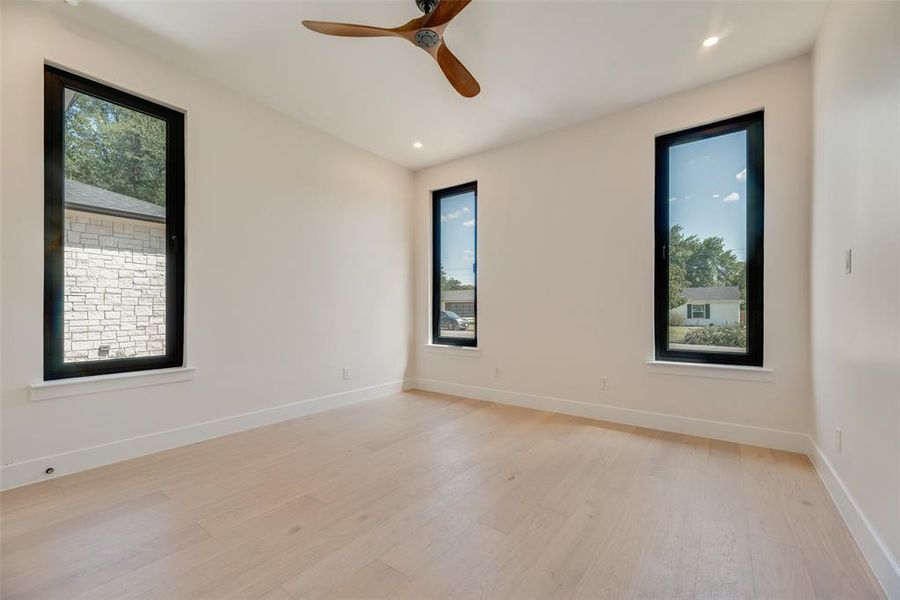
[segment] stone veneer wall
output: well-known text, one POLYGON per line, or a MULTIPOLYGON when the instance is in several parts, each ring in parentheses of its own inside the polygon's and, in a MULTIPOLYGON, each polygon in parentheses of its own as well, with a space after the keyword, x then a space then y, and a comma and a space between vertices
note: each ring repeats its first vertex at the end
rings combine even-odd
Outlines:
POLYGON ((64 361, 69 362, 103 359, 99 346, 109 345, 108 358, 151 356, 165 354, 165 224, 103 215, 67 209, 65 215, 64 361))

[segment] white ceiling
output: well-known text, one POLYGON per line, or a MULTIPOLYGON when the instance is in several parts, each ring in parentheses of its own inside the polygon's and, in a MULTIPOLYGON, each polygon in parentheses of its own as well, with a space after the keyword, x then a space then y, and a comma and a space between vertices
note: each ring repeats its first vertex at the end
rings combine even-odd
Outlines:
POLYGON ((430 56, 402 40, 385 38, 356 39, 323 37, 298 26, 301 19, 332 20, 392 27, 420 15, 412 0, 323 2, 156 2, 109 0, 84 0, 78 7, 63 7, 71 16, 223 84, 306 123, 402 165, 416 169, 558 128, 806 52, 812 47, 827 5, 819 2, 595 2, 474 0, 446 30, 447 44, 482 84, 482 94, 467 100, 453 91, 430 56), (701 41, 712 34, 723 38, 713 49, 701 49, 701 41), (422 140, 423 149, 412 149, 413 140, 422 140))

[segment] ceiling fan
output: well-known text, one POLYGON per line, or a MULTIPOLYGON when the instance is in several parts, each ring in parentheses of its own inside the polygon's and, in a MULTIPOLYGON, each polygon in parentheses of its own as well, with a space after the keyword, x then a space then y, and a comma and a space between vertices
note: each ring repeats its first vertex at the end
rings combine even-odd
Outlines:
POLYGON ((347 37, 397 37, 402 38, 423 49, 434 58, 453 87, 464 97, 475 97, 480 91, 480 85, 457 57, 449 50, 444 42, 443 33, 448 24, 468 5, 471 0, 415 0, 417 5, 424 15, 395 28, 385 28, 363 25, 303 20, 302 24, 310 30, 327 35, 347 37))

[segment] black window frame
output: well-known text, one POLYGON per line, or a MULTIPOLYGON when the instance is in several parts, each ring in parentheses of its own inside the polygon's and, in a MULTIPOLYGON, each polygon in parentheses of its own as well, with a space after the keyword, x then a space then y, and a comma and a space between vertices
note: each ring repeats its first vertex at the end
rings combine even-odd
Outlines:
POLYGON ((50 65, 44 65, 44 238, 45 250, 44 273, 44 347, 43 374, 45 380, 51 380, 168 368, 184 366, 184 250, 185 246, 184 213, 185 179, 184 168, 184 114, 177 110, 50 65), (64 358, 64 129, 65 89, 81 92, 163 120, 166 126, 166 354, 158 356, 65 363, 64 358))
POLYGON ((655 282, 654 302, 655 358, 661 361, 763 367, 764 342, 764 111, 757 111, 748 114, 656 137, 655 154, 655 282), (747 332, 747 353, 674 350, 668 348, 669 301, 668 297, 669 275, 668 269, 669 217, 669 151, 671 147, 745 130, 747 132, 747 181, 746 258, 747 296, 746 300, 747 332))
POLYGON ((432 191, 432 320, 431 343, 437 345, 447 345, 465 347, 477 347, 479 325, 477 319, 478 298, 477 263, 477 244, 478 238, 477 229, 478 225, 477 210, 478 202, 477 181, 432 191), (441 263, 440 248, 441 238, 440 203, 445 198, 460 195, 469 192, 474 193, 474 213, 475 223, 473 228, 474 244, 473 270, 474 286, 473 317, 476 322, 476 329, 474 338, 464 338, 444 337, 440 336, 440 275, 441 263))

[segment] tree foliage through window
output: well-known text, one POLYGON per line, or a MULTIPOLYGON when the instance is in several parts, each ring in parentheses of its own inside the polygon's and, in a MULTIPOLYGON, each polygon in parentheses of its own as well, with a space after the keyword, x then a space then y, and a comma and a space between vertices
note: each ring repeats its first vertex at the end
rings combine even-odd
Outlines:
POLYGON ((163 120, 84 94, 76 93, 64 114, 65 154, 65 178, 70 179, 159 205, 165 206, 166 160, 166 125, 163 120))
POLYGON ((475 289, 475 286, 471 284, 465 284, 458 280, 447 276, 443 266, 441 266, 440 275, 440 289, 444 291, 457 290, 470 290, 475 289))

